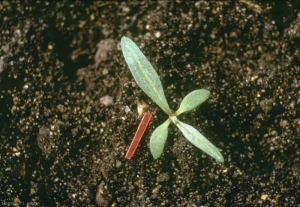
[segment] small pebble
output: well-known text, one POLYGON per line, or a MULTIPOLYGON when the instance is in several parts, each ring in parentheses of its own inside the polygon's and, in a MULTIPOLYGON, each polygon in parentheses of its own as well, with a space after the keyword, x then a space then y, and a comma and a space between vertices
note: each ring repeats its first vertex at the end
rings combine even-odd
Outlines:
POLYGON ((100 98, 100 101, 103 105, 108 106, 112 104, 113 104, 113 98, 107 95, 105 96, 100 98))
POLYGON ((121 161, 117 160, 116 161, 116 166, 117 168, 121 167, 121 163, 122 165, 121 161))

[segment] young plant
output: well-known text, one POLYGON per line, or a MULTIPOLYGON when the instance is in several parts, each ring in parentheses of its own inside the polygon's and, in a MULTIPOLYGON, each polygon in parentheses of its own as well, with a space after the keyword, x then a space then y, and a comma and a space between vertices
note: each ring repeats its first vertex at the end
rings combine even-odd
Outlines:
POLYGON ((165 97, 161 82, 158 75, 151 64, 133 41, 124 36, 121 40, 121 46, 124 57, 135 80, 140 87, 162 110, 169 115, 169 118, 161 125, 156 128, 150 138, 150 149, 152 156, 156 159, 162 155, 168 134, 168 125, 172 122, 178 127, 183 134, 185 138, 197 147, 215 159, 220 162, 224 162, 224 158, 217 148, 201 134, 198 130, 193 127, 178 120, 177 116, 185 112, 191 111, 209 98, 210 93, 208 90, 202 89, 193 91, 186 96, 182 101, 178 110, 174 113, 170 108, 165 97))

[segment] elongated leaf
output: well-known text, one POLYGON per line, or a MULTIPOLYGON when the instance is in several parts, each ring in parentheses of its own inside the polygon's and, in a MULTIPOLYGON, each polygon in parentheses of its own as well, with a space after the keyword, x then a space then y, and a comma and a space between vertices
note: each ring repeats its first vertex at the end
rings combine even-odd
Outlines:
POLYGON ((168 134, 168 127, 170 123, 170 121, 169 119, 166 121, 161 125, 157 127, 151 136, 150 141, 150 149, 152 156, 156 159, 160 157, 163 152, 163 151, 168 134))
POLYGON ((175 112, 175 116, 177 116, 181 114, 182 113, 192 110, 208 99, 210 94, 210 91, 203 89, 198 89, 200 90, 195 90, 190 93, 186 96, 185 96, 180 105, 179 109, 175 112))
POLYGON ((222 155, 216 147, 208 140, 196 129, 193 127, 178 120, 177 123, 174 122, 176 125, 182 132, 186 139, 187 139, 193 144, 197 147, 202 150, 209 155, 215 159, 220 162, 224 162, 224 159, 222 155))
POLYGON ((140 87, 159 107, 169 115, 171 115, 172 112, 167 102, 162 86, 161 82, 158 75, 151 64, 144 55, 136 44, 130 39, 124 36, 121 40, 121 46, 124 57, 135 80, 140 87))

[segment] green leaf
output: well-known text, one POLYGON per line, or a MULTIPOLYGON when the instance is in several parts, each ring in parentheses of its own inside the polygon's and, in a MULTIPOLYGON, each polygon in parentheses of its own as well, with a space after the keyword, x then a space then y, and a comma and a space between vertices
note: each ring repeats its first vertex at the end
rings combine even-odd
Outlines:
POLYGON ((182 122, 181 122, 177 119, 176 123, 173 121, 176 125, 182 132, 186 139, 187 139, 193 144, 200 149, 215 159, 220 162, 224 162, 224 159, 222 155, 216 147, 199 132, 198 130, 191 126, 182 122))
POLYGON ((160 157, 163 152, 163 151, 168 134, 168 127, 171 121, 169 119, 166 121, 161 125, 157 127, 151 136, 150 141, 150 149, 152 156, 156 159, 160 157))
POLYGON ((121 40, 121 46, 124 57, 135 80, 140 87, 159 107, 169 115, 171 115, 172 111, 169 106, 165 97, 161 82, 158 75, 151 64, 144 55, 136 44, 130 39, 124 36, 123 36, 121 40))
POLYGON ((182 113, 192 110, 208 99, 210 94, 210 91, 203 89, 198 89, 200 90, 195 90, 190 93, 186 96, 184 98, 181 103, 179 108, 175 113, 174 115, 177 116, 181 114, 182 113))

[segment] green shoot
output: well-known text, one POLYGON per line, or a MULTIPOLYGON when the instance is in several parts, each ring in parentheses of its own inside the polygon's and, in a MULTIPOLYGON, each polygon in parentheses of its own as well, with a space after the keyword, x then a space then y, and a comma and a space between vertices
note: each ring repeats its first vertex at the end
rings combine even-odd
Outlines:
POLYGON ((131 72, 136 82, 141 88, 163 111, 169 115, 169 118, 161 125, 156 128, 150 138, 150 149, 152 156, 156 159, 162 155, 168 134, 168 127, 171 121, 178 127, 183 134, 185 138, 197 147, 215 159, 220 162, 224 162, 224 158, 217 148, 196 129, 189 125, 182 122, 177 119, 177 116, 183 113, 194 109, 209 98, 210 93, 208 90, 202 89, 193 91, 186 96, 182 101, 178 110, 174 113, 170 108, 165 97, 161 82, 158 75, 151 64, 138 47, 133 41, 126 37, 122 37, 121 44, 123 54, 131 72))

